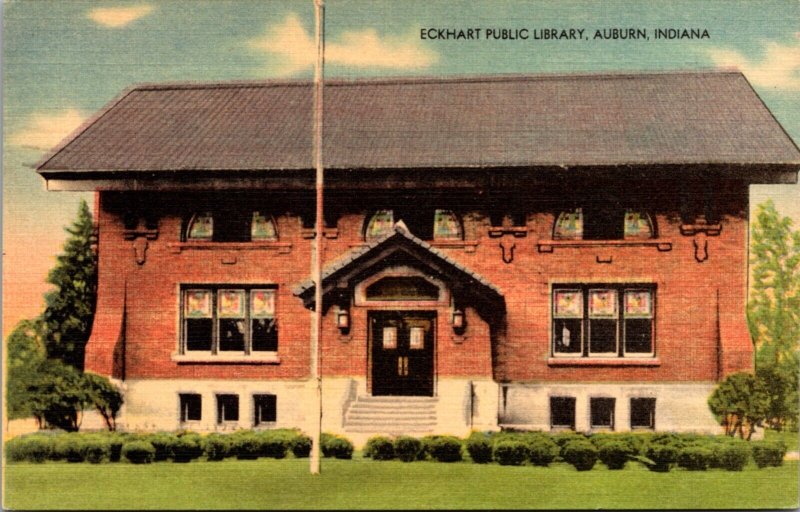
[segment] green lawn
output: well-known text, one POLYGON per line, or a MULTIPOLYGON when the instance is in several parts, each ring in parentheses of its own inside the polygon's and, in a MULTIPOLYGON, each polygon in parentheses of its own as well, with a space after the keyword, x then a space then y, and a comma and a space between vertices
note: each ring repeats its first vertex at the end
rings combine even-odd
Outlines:
POLYGON ((318 476, 308 475, 308 460, 290 458, 283 460, 261 459, 254 461, 195 462, 190 464, 160 463, 138 466, 122 463, 97 465, 48 462, 44 464, 17 463, 6 466, 6 488, 4 509, 158 509, 212 509, 419 508, 634 508, 645 509, 674 508, 685 509, 782 508, 798 506, 798 462, 787 462, 783 467, 758 470, 753 465, 739 473, 722 471, 651 473, 637 463, 622 471, 608 471, 600 464, 592 471, 579 473, 570 466, 556 463, 549 468, 422 462, 408 464, 396 461, 382 462, 360 459, 351 461, 323 460, 323 474, 318 476))

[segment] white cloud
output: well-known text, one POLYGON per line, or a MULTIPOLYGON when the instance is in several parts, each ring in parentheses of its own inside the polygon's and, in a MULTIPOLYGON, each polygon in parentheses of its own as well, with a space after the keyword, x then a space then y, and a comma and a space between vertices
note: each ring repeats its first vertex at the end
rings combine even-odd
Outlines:
POLYGON ((69 109, 56 114, 34 113, 22 129, 10 135, 9 144, 43 150, 50 150, 69 134, 80 126, 87 117, 77 109, 69 109))
MULTIPOLYGON (((767 43, 763 57, 760 61, 749 59, 737 51, 725 49, 709 49, 709 54, 715 65, 723 67, 734 67, 743 72, 748 79, 756 86, 785 90, 800 90, 800 40, 793 44, 782 44, 774 42, 767 43)), ((794 35, 800 39, 800 32, 794 35)))
MULTIPOLYGON (((359 31, 344 32, 337 41, 326 41, 325 50, 325 59, 327 63, 359 68, 372 67, 398 69, 426 68, 438 60, 438 54, 424 47, 412 36, 380 36, 375 29, 370 28, 359 31)), ((316 47, 313 35, 306 32, 297 15, 291 13, 283 23, 269 29, 265 35, 248 43, 253 48, 282 57, 283 61, 278 71, 282 74, 289 75, 305 70, 313 66, 316 60, 316 47)))
POLYGON ((138 5, 140 6, 126 7, 95 8, 89 11, 87 15, 90 19, 101 25, 111 28, 118 28, 126 26, 132 22, 145 16, 153 10, 153 7, 149 5, 138 5))

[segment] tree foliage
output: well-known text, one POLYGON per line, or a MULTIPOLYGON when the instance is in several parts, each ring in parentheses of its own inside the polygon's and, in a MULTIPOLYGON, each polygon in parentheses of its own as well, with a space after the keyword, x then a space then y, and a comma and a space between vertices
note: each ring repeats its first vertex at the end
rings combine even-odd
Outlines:
POLYGON ((91 373, 84 373, 84 382, 89 400, 104 420, 109 431, 116 431, 116 417, 123 403, 123 399, 121 394, 117 388, 105 377, 91 373))
POLYGON ((756 427, 762 424, 768 409, 768 395, 764 385, 754 374, 739 372, 730 375, 715 389, 708 401, 709 406, 712 412, 718 419, 725 430, 725 434, 731 436, 739 435, 739 437, 749 439, 755 431, 756 427))
POLYGON ((82 371, 84 359, 84 348, 89 336, 94 314, 97 284, 97 272, 96 257, 92 249, 93 227, 92 216, 85 201, 80 202, 77 219, 71 226, 65 229, 70 235, 64 246, 63 253, 57 257, 57 265, 50 271, 47 281, 57 287, 46 295, 46 308, 43 314, 43 320, 46 326, 46 348, 48 357, 58 359, 82 371))
POLYGON ((800 232, 792 230, 792 219, 779 215, 771 200, 758 206, 751 239, 752 284, 750 301, 748 305, 748 323, 756 350, 756 364, 757 374, 769 390, 767 421, 774 428, 781 429, 788 424, 796 428, 798 417, 798 372, 800 368, 800 355, 798 351, 800 340, 800 232))
POLYGON ((15 328, 7 339, 7 352, 6 409, 9 420, 32 416, 31 403, 28 393, 28 388, 35 378, 39 366, 46 358, 44 326, 40 320, 23 320, 15 328))

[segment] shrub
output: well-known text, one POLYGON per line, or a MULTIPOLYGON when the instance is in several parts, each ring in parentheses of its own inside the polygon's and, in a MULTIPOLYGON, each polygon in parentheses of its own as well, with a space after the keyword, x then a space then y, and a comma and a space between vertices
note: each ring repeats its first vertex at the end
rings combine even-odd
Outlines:
POLYGON ((456 462, 462 460, 462 445, 460 439, 452 436, 427 436, 422 441, 425 448, 425 452, 438 462, 456 462))
POLYGON ((352 443, 348 439, 330 434, 323 433, 321 437, 321 450, 324 457, 333 457, 339 459, 351 459, 354 448, 352 443))
POLYGON ((291 440, 290 444, 290 448, 293 454, 297 458, 305 458, 309 457, 312 447, 312 439, 304 434, 299 434, 291 440))
POLYGON ((167 433, 157 433, 146 437, 145 440, 149 442, 153 447, 155 451, 154 457, 154 461, 163 461, 168 459, 172 454, 173 445, 177 438, 175 435, 167 433))
POLYGON ((383 436, 374 436, 367 440, 363 453, 365 457, 371 458, 374 460, 390 460, 395 457, 394 444, 390 438, 383 436))
POLYGON ((715 443, 710 447, 713 455, 711 467, 719 467, 731 471, 742 471, 746 465, 750 457, 750 447, 747 442, 719 442, 715 443))
POLYGON ((678 465, 683 468, 692 471, 703 471, 707 469, 713 457, 712 451, 708 448, 697 445, 689 445, 680 449, 677 456, 678 465))
POLYGON ((671 465, 676 461, 679 449, 665 441, 661 443, 651 443, 646 450, 646 457, 652 462, 646 465, 652 471, 661 472, 665 472, 669 471, 671 465))
POLYGON ((71 433, 60 436, 56 439, 54 452, 56 452, 56 457, 59 459, 63 459, 71 463, 85 462, 85 440, 78 433, 71 433))
POLYGON ((560 432, 551 436, 551 439, 563 450, 564 446, 568 443, 574 441, 581 441, 586 440, 586 437, 573 431, 567 431, 563 432, 560 432))
POLYGON ((482 433, 474 432, 466 439, 466 448, 473 462, 480 464, 491 462, 493 458, 493 450, 492 445, 488 436, 482 433))
POLYGON ((121 452, 122 456, 134 464, 140 464, 149 463, 153 461, 155 457, 155 449, 150 442, 144 441, 131 441, 123 445, 121 452))
POLYGON ((416 438, 408 436, 400 436, 394 440, 394 455, 400 460, 404 462, 411 462, 417 459, 422 451, 422 442, 416 438))
POLYGON ((599 443, 598 450, 598 458, 611 470, 620 470, 624 468, 629 457, 635 452, 630 443, 623 439, 609 439, 599 443))
POLYGON ((507 465, 520 466, 528 457, 528 446, 523 442, 519 440, 508 439, 499 441, 494 445, 493 452, 493 458, 501 465, 507 465))
POLYGON ((173 462, 180 463, 184 463, 189 462, 199 457, 203 454, 203 448, 200 437, 194 434, 192 435, 184 435, 176 438, 171 445, 171 455, 173 462))
POLYGON ((44 462, 51 457, 54 449, 54 440, 51 436, 29 435, 15 438, 10 440, 5 443, 5 450, 7 461, 16 462, 27 461, 29 462, 40 463, 44 462))
POLYGON ((238 459, 243 460, 254 460, 259 457, 261 450, 261 442, 258 436, 252 432, 244 432, 240 434, 238 433, 230 436, 232 444, 232 450, 238 459))
POLYGON ((273 431, 262 431, 256 434, 260 443, 259 456, 280 459, 285 458, 289 450, 291 441, 298 434, 294 431, 278 430, 273 431))
POLYGON ((752 443, 752 453, 754 461, 759 468, 770 467, 777 467, 782 465, 786 451, 786 447, 782 442, 768 441, 757 441, 752 443))
POLYGON ((560 450, 557 444, 550 438, 543 436, 537 436, 530 439, 527 444, 528 452, 528 456, 531 463, 538 466, 548 466, 558 455, 560 450))
POLYGON ((231 455, 232 447, 231 442, 228 436, 212 433, 205 438, 203 442, 203 449, 208 461, 220 461, 231 455))
POLYGON ((101 463, 110 456, 110 442, 103 436, 84 437, 83 444, 84 456, 86 461, 94 464, 101 463))
POLYGON ((575 467, 579 471, 584 471, 591 470, 596 463, 598 452, 594 445, 587 440, 574 440, 565 444, 561 451, 561 455, 564 460, 575 467))
POLYGON ((119 462, 121 458, 121 453, 122 447, 125 442, 125 435, 114 432, 105 435, 108 443, 109 449, 109 453, 108 457, 110 462, 119 462))

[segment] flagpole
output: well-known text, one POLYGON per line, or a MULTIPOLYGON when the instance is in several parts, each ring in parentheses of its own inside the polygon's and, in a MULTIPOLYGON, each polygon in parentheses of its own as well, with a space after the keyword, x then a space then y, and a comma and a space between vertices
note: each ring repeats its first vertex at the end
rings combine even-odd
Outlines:
POLYGON ((315 382, 315 395, 312 430, 312 449, 310 455, 310 474, 320 474, 320 447, 322 412, 322 399, 321 376, 319 364, 322 327, 322 262, 324 218, 323 208, 324 172, 322 156, 323 114, 324 39, 324 0, 314 0, 315 12, 315 35, 317 54, 314 75, 313 151, 316 174, 315 188, 316 194, 316 210, 313 261, 313 280, 315 284, 314 327, 311 343, 311 370, 312 378, 315 382))

